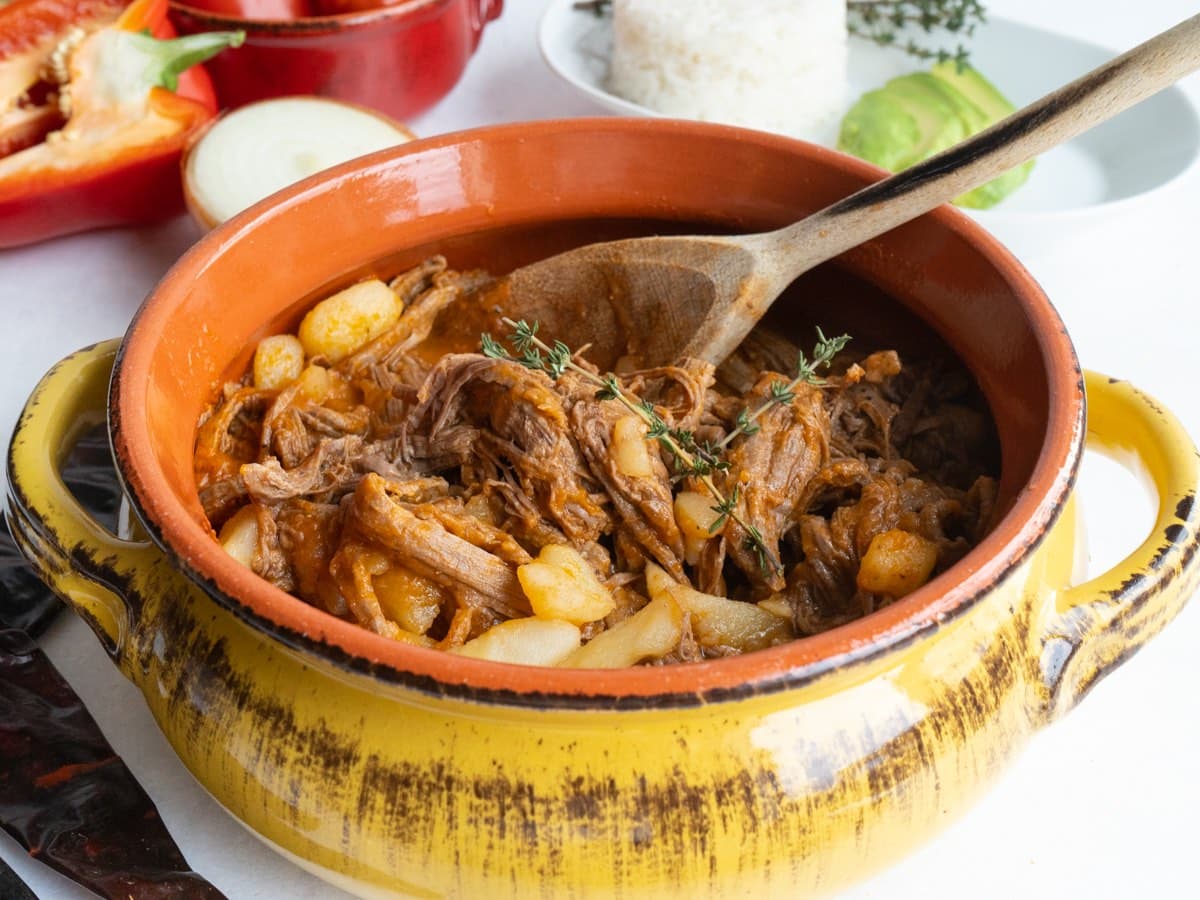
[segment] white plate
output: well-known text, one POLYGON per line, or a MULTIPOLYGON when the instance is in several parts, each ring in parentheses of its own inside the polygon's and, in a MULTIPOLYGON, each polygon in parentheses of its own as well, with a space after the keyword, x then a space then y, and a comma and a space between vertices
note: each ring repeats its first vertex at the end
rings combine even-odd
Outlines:
MULTIPOLYGON (((1109 210, 1114 204, 1145 195, 1181 177, 1200 160, 1200 117, 1186 93, 1174 86, 1074 140, 1041 156, 1026 184, 993 209, 969 212, 983 223, 1004 231, 1043 216, 1109 210)), ((1000 18, 990 18, 967 43, 973 64, 1019 108, 1112 58, 1117 52, 1080 40, 1000 18)), ((556 74, 609 110, 623 115, 658 116, 654 111, 609 93, 606 88, 611 40, 611 19, 572 8, 574 0, 554 0, 545 11, 538 34, 542 57, 556 74)), ((849 56, 848 103, 895 76, 922 68, 921 62, 901 52, 852 38, 849 56)), ((831 147, 837 142, 835 128, 830 133, 803 135, 806 139, 831 147)))

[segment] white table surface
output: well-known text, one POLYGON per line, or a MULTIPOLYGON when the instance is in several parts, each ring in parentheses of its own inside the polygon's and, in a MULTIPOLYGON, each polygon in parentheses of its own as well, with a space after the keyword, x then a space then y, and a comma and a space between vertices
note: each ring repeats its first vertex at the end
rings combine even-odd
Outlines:
MULTIPOLYGON (((981 802, 940 836, 895 867, 843 894, 854 900, 885 898, 1139 897, 1176 898, 1200 896, 1196 843, 1200 805, 1200 604, 1192 603, 1166 631, 1090 694, 1076 711, 1036 737, 981 802)), ((1069 226, 1052 243, 1023 249, 1022 258, 1061 310, 1085 366, 1133 381, 1169 405, 1195 435, 1200 437, 1200 392, 1195 388, 1200 317, 1200 180, 1193 174, 1145 207, 1136 206, 1091 227, 1069 226)), ((7 435, 36 379, 60 358, 94 341, 120 335, 145 293, 198 234, 189 220, 179 219, 160 227, 99 232, 0 253, 0 304, 7 352, 0 353, 0 433, 7 435)), ((40 642, 90 708, 112 744, 153 798, 192 866, 232 898, 337 898, 345 896, 264 848, 219 808, 182 767, 151 718, 139 692, 120 677, 85 626, 72 615, 62 615, 40 642)), ((490 26, 462 81, 437 108, 409 124, 425 136, 485 123, 603 113, 553 76, 540 60, 534 34, 545 0, 509 0, 502 18, 490 26)), ((1197 11, 1195 0, 986 0, 989 12, 1125 49, 1197 11)), ((1121 556, 1148 525, 1149 503, 1133 480, 1105 461, 1088 461, 1081 488, 1096 568, 1121 556)), ((82 898, 92 895, 25 856, 17 844, 0 832, 0 854, 42 898, 82 898)), ((1200 80, 1192 75, 1183 88, 1200 98, 1200 80)))

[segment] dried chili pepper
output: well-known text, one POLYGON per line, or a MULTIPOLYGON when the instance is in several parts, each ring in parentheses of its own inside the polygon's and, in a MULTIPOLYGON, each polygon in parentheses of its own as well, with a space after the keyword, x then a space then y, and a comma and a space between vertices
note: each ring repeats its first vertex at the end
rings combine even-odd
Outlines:
POLYGON ((190 869, 159 817, 156 807, 109 745, 80 700, 49 660, 22 631, 0 629, 0 787, 0 824, 35 857, 102 896, 118 900, 130 898, 222 898, 222 893, 190 869))
POLYGON ((198 64, 221 50, 242 43, 243 32, 212 32, 165 40, 174 33, 167 19, 167 0, 137 0, 115 16, 110 0, 20 0, 0 10, 0 190, 0 247, 10 247, 90 228, 158 220, 184 210, 178 162, 186 141, 217 111, 211 82, 198 64))

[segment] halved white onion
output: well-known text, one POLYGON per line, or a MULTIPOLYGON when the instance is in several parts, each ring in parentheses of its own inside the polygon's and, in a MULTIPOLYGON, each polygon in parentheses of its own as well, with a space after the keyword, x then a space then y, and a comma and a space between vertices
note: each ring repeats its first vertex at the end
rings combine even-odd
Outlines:
POLYGON ((371 110, 332 99, 303 96, 263 100, 223 114, 189 147, 183 162, 184 189, 190 211, 206 227, 212 227, 271 194, 307 176, 353 158, 412 140, 415 136, 405 126, 371 110))

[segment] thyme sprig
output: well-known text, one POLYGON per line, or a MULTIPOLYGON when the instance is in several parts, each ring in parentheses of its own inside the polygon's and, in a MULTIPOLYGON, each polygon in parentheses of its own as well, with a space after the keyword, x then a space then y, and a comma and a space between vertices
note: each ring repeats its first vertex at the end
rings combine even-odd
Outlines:
POLYGON ((596 386, 596 400, 617 402, 646 422, 648 439, 656 440, 669 454, 679 475, 695 477, 709 493, 716 504, 710 508, 718 514, 709 527, 709 534, 716 534, 731 520, 745 531, 744 549, 754 554, 764 572, 782 573, 782 565, 768 546, 760 530, 742 517, 738 510, 742 486, 736 483, 727 497, 716 484, 712 474, 729 468, 720 453, 736 435, 753 435, 759 428, 754 421, 772 406, 793 402, 796 387, 803 383, 822 385, 826 383, 817 373, 819 369, 826 368, 851 339, 845 335, 829 339, 817 328, 818 340, 811 360, 800 351, 794 379, 788 384, 775 383, 769 399, 753 411, 743 410, 729 434, 719 444, 698 441, 690 430, 671 427, 650 402, 626 391, 613 373, 599 374, 576 363, 569 347, 559 340, 550 345, 536 336, 540 323, 502 318, 502 322, 513 330, 508 339, 513 348, 513 353, 488 333, 481 334, 481 352, 490 358, 512 360, 534 371, 540 371, 557 381, 568 369, 596 386))
POLYGON ((894 46, 919 59, 941 62, 952 61, 961 69, 970 61, 968 51, 960 44, 952 51, 941 48, 932 48, 911 37, 900 44, 897 32, 914 27, 927 35, 938 31, 970 37, 977 26, 986 22, 986 11, 980 0, 847 0, 847 28, 850 33, 884 46, 894 46))
POLYGON ((740 495, 736 489, 727 498, 713 480, 713 473, 728 466, 711 448, 700 445, 689 431, 671 428, 651 403, 625 391, 613 373, 598 374, 574 362, 570 349, 559 340, 551 346, 536 336, 539 324, 502 318, 502 322, 513 329, 509 339, 515 351, 515 356, 488 334, 481 335, 481 348, 484 355, 498 359, 510 359, 530 369, 543 372, 556 380, 568 369, 597 386, 595 396, 597 400, 617 402, 647 423, 647 438, 655 440, 667 450, 680 473, 696 478, 713 498, 718 517, 709 528, 714 535, 729 519, 735 522, 746 532, 745 547, 756 556, 764 572, 782 572, 782 565, 767 545, 759 529, 744 520, 736 508, 740 495))
MULTIPOLYGON (((711 479, 713 472, 726 470, 729 464, 721 459, 715 448, 704 442, 698 442, 690 431, 671 427, 650 402, 627 392, 613 373, 599 374, 575 363, 570 348, 559 340, 551 346, 536 336, 540 324, 503 318, 502 322, 512 328, 509 340, 515 352, 515 356, 489 334, 480 335, 483 354, 492 358, 512 360, 530 369, 543 372, 556 381, 568 368, 596 386, 595 399, 603 401, 616 401, 646 422, 647 438, 655 440, 668 451, 679 475, 699 478, 720 505, 727 502, 711 479)), ((726 515, 737 515, 730 509, 726 515)))
POLYGON ((834 359, 850 342, 851 337, 845 334, 831 338, 826 337, 819 326, 816 330, 818 339, 810 360, 803 351, 799 351, 794 377, 789 383, 773 382, 770 388, 770 396, 752 411, 746 408, 740 411, 736 419, 734 428, 714 447, 718 452, 740 435, 752 435, 759 430, 758 419, 774 406, 791 404, 796 396, 796 389, 802 384, 809 384, 820 387, 828 383, 818 374, 819 370, 828 368, 834 359))

